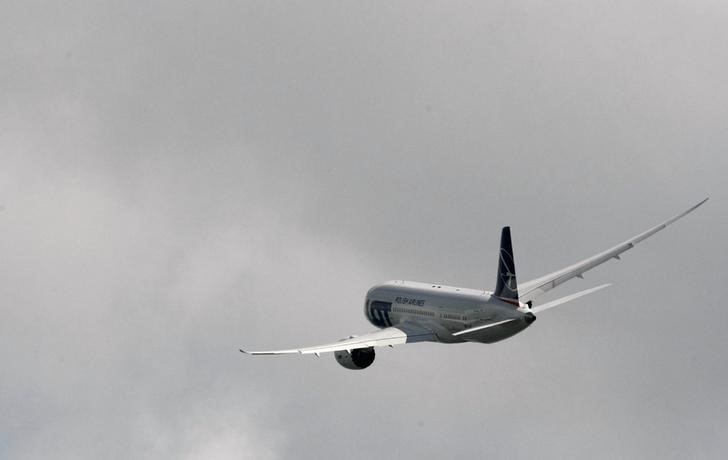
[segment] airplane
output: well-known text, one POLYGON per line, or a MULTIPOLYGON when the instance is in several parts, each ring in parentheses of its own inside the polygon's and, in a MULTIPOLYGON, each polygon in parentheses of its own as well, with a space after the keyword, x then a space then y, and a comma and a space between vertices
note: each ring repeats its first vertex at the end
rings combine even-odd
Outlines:
POLYGON ((369 367, 375 360, 375 347, 421 342, 456 343, 470 342, 493 343, 508 338, 528 328, 536 319, 536 314, 606 288, 611 284, 604 284, 538 305, 533 302, 541 295, 574 278, 583 278, 585 272, 612 259, 620 260, 621 254, 706 203, 705 199, 683 212, 623 242, 593 256, 554 272, 521 284, 517 282, 510 230, 508 226, 502 228, 495 291, 489 291, 402 280, 388 281, 371 287, 365 297, 364 312, 369 322, 381 330, 358 336, 351 336, 334 343, 302 348, 265 351, 239 350, 248 355, 322 354, 332 352, 337 362, 347 369, 360 370, 369 367))

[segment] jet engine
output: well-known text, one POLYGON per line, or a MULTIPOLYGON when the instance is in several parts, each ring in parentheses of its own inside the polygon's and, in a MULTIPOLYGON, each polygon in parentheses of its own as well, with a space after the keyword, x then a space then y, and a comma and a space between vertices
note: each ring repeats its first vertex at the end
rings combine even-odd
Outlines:
POLYGON ((345 368, 353 370, 358 370, 365 369, 373 363, 375 358, 375 352, 373 347, 356 349, 349 351, 344 350, 342 351, 336 351, 334 354, 336 361, 345 368))

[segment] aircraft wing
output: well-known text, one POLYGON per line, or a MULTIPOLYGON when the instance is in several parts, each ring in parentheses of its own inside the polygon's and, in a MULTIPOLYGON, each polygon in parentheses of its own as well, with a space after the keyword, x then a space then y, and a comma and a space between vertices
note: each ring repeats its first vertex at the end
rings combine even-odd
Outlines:
POLYGON ((353 337, 329 344, 300 348, 279 350, 261 351, 251 351, 240 349, 242 353, 253 355, 310 354, 316 354, 346 350, 350 351, 355 349, 384 346, 390 346, 423 341, 437 341, 433 331, 421 325, 412 323, 404 323, 394 327, 390 327, 363 335, 353 337))
POLYGON ((636 244, 649 237, 696 209, 709 199, 705 199, 683 212, 613 247, 586 259, 547 275, 518 285, 519 299, 523 302, 531 301, 540 295, 573 278, 577 277, 581 277, 583 273, 614 258, 619 260, 619 255, 632 248, 636 244))

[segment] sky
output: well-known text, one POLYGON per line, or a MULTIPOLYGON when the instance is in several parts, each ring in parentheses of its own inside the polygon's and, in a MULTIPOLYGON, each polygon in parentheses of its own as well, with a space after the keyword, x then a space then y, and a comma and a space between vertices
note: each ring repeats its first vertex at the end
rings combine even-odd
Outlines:
POLYGON ((718 1, 513 1, 479 2, 290 1, 0 2, 0 459, 109 459, 530 458, 723 459, 728 448, 726 326, 728 158, 728 5, 718 1), (240 355, 238 348, 284 348, 325 343, 372 329, 362 314, 365 291, 373 284, 394 278, 486 289, 494 288, 500 227, 511 224, 518 280, 526 281, 592 255, 681 211, 708 196, 708 204, 622 256, 551 292, 549 299, 610 281, 613 287, 545 313, 526 331, 498 344, 418 344, 379 350, 373 366, 357 373, 340 367, 331 356, 256 358, 240 355))

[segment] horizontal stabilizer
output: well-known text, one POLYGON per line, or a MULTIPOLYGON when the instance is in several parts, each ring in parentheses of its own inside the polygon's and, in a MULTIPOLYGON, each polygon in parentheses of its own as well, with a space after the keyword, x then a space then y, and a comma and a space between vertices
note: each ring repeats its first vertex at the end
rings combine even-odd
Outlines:
POLYGON ((467 329, 451 334, 454 336, 459 336, 468 334, 483 330, 492 327, 496 326, 513 321, 517 321, 517 319, 508 319, 506 320, 500 321, 467 329))
POLYGON ((539 313, 543 311, 560 305, 583 296, 590 294, 607 287, 612 284, 605 284, 596 287, 581 291, 571 295, 554 300, 538 306, 532 307, 531 310, 534 314, 539 313))

